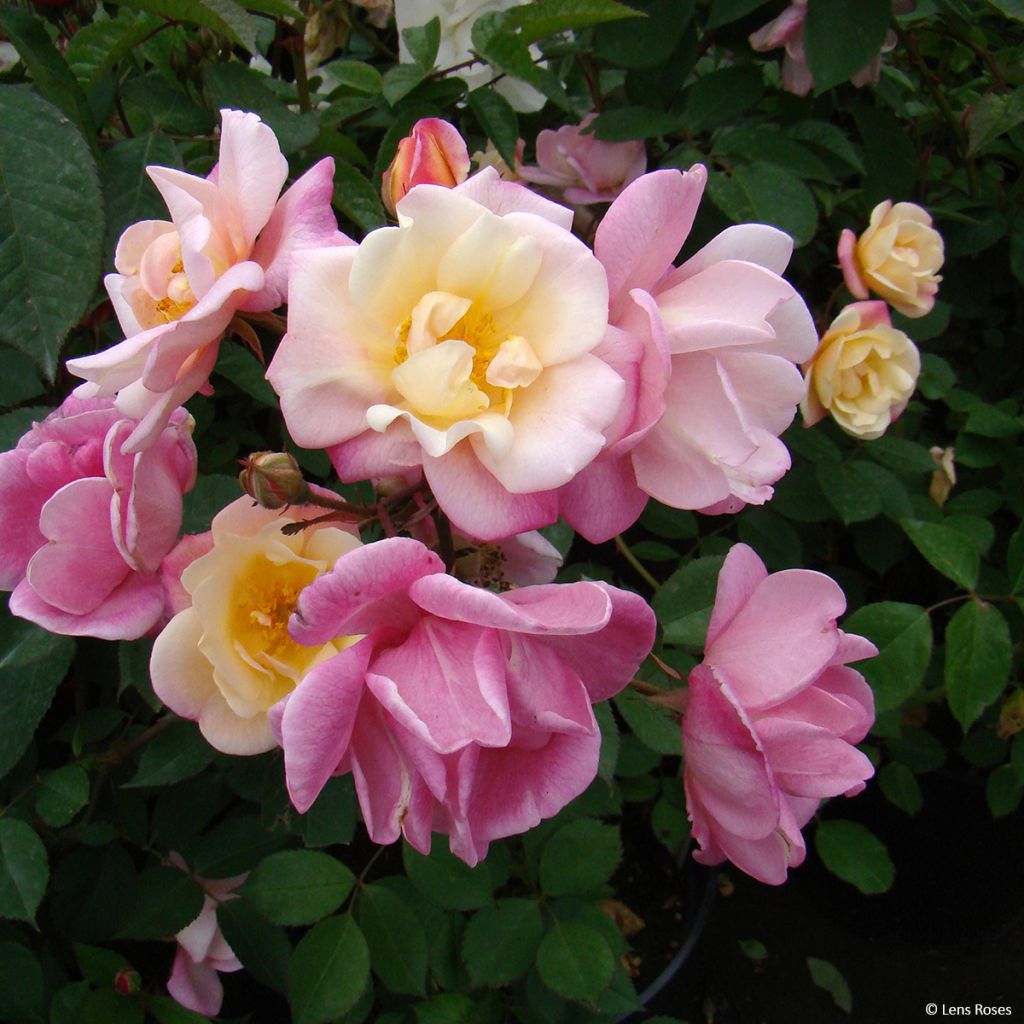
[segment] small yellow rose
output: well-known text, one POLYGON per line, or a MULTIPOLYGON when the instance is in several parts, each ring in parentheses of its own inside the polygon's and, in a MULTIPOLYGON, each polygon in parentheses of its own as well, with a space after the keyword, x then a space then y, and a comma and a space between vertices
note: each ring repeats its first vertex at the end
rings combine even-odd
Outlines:
POLYGON ((856 299, 867 299, 870 290, 884 299, 903 315, 913 318, 925 316, 933 307, 941 278, 938 273, 944 262, 943 238, 932 226, 932 219, 925 210, 913 203, 886 200, 873 209, 868 227, 858 239, 849 228, 842 232, 838 247, 839 260, 847 286, 856 299))
POLYGON ((892 327, 886 304, 878 300, 848 304, 833 322, 821 340, 814 356, 805 367, 806 394, 801 407, 806 426, 812 425, 829 413, 844 431, 867 440, 880 437, 906 406, 914 390, 920 369, 920 357, 916 347, 906 334, 892 327))
POLYGON ((245 496, 223 509, 212 522, 212 545, 181 572, 181 583, 192 604, 176 614, 155 641, 150 668, 155 692, 173 712, 197 722, 204 736, 218 751, 236 754, 256 754, 276 746, 266 715, 270 707, 289 694, 310 668, 356 642, 360 637, 340 637, 319 647, 299 645, 288 634, 287 624, 301 590, 361 543, 353 534, 332 524, 315 524, 291 536, 281 530, 288 523, 323 516, 321 507, 293 506, 283 514, 256 506, 245 496))

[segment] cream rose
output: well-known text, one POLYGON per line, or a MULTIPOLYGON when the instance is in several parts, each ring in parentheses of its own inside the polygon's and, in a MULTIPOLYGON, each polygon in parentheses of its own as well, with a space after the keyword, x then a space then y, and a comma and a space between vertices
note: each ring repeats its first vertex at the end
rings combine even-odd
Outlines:
POLYGON ((868 227, 858 239, 849 228, 842 232, 838 246, 838 256, 847 286, 855 299, 867 299, 870 290, 884 299, 903 315, 913 318, 925 316, 933 307, 941 278, 938 272, 944 263, 944 246, 942 237, 932 226, 931 216, 914 203, 886 200, 873 209, 868 227))
POLYGON ((221 511, 213 520, 209 551, 192 561, 181 574, 181 585, 192 604, 177 613, 155 641, 150 668, 155 692, 176 714, 197 721, 204 736, 216 749, 233 754, 256 754, 276 746, 267 721, 267 710, 290 692, 313 666, 349 647, 360 637, 340 637, 319 646, 303 646, 290 639, 286 625, 302 589, 333 566, 340 556, 362 545, 353 534, 329 524, 311 526, 290 537, 281 530, 286 523, 321 516, 324 510, 311 506, 292 507, 284 514, 254 506, 249 497, 242 497, 221 511))
POLYGON ((833 322, 821 340, 814 356, 805 367, 806 394, 801 406, 806 426, 810 426, 830 413, 842 429, 855 436, 868 440, 880 437, 906 406, 915 387, 920 368, 920 357, 916 347, 906 334, 892 327, 887 306, 878 300, 848 304, 833 322))

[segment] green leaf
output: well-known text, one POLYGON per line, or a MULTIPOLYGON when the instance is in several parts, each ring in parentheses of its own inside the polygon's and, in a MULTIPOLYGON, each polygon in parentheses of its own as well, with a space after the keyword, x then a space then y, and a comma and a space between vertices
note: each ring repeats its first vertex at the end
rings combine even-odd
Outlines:
POLYGON ((929 614, 919 606, 895 602, 881 602, 861 608, 843 622, 844 632, 863 635, 879 648, 879 656, 858 663, 857 670, 863 673, 875 694, 876 712, 880 713, 899 706, 921 685, 930 660, 933 641, 929 614))
POLYGON ((477 17, 472 26, 472 47, 496 69, 539 87, 540 76, 527 45, 518 35, 504 28, 504 14, 500 12, 489 12, 477 17))
POLYGON ((119 141, 105 152, 103 159, 103 186, 106 209, 106 248, 108 263, 112 265, 114 247, 124 229, 140 220, 167 219, 167 207, 146 173, 146 166, 155 165, 182 169, 182 161, 176 145, 167 135, 155 133, 145 133, 132 138, 119 141))
POLYGON ((470 107, 487 136, 493 141, 500 154, 510 167, 515 165, 516 151, 519 135, 518 118, 516 112, 502 95, 488 87, 473 89, 468 95, 467 99, 470 107))
POLYGON ((872 519, 882 511, 882 499, 866 470, 875 467, 856 462, 844 463, 820 462, 815 468, 822 491, 847 525, 872 519))
POLYGON ((90 789, 88 775, 79 765, 68 764, 44 776, 36 793, 36 812, 45 823, 53 827, 61 827, 68 824, 88 802, 90 789))
POLYGON ((97 987, 104 988, 113 988, 116 975, 123 970, 131 969, 131 965, 122 954, 107 949, 76 942, 74 946, 75 957, 83 977, 97 987))
POLYGON ((909 519, 901 521, 900 525, 916 548, 935 569, 966 590, 972 590, 976 584, 979 568, 979 555, 976 546, 960 531, 945 525, 909 519))
POLYGON ((833 175, 825 165, 810 149, 772 125, 747 125, 724 132, 715 139, 714 152, 718 155, 761 161, 781 167, 800 178, 829 182, 834 181, 833 175))
POLYGON ((803 563, 803 547, 799 531, 788 520, 768 508, 752 506, 744 509, 744 514, 738 518, 738 531, 740 540, 752 547, 765 562, 769 569, 773 571, 800 567, 803 563))
POLYGON ((922 792, 914 774, 907 766, 898 762, 890 762, 879 772, 878 781, 883 793, 889 801, 913 817, 920 811, 923 801, 922 792))
POLYGON ((72 35, 65 54, 67 62, 82 88, 87 90, 94 86, 108 70, 129 53, 152 32, 159 23, 152 18, 121 14, 119 18, 93 22, 84 26, 72 35))
POLYGON ((545 893, 552 895, 586 894, 598 890, 611 876, 621 860, 622 852, 618 828, 592 819, 582 819, 563 826, 544 845, 540 863, 540 882, 545 893))
POLYGON ((884 42, 891 10, 890 0, 860 0, 854 5, 845 0, 809 0, 803 38, 810 70, 815 82, 815 93, 820 93, 851 78, 867 65, 880 51, 884 42))
POLYGON ((964 428, 967 432, 986 437, 996 438, 1013 437, 1024 431, 1024 421, 1019 417, 987 404, 982 403, 969 408, 968 417, 964 428))
POLYGON ((124 784, 124 788, 151 786, 167 786, 198 774, 212 762, 215 752, 203 737, 194 723, 181 721, 174 724, 151 740, 143 750, 138 770, 130 782, 124 784))
MULTIPOLYGON (((34 363, 27 355, 7 346, 0 346, 0 406, 10 407, 40 395, 45 389, 34 363)), ((8 445, 0 444, 0 450, 7 450, 8 445)))
POLYGON ((88 992, 81 1003, 77 1024, 144 1024, 145 1015, 141 1004, 138 999, 124 996, 111 989, 88 992))
POLYGON ((335 183, 333 201, 334 206, 366 232, 389 223, 383 207, 378 191, 357 168, 343 159, 335 156, 335 183))
POLYGON ((229 380, 261 404, 276 409, 278 405, 277 396, 265 378, 266 368, 249 349, 240 344, 222 344, 215 367, 215 372, 229 380))
POLYGON ((427 939, 419 919, 410 906, 395 892, 381 885, 369 885, 361 890, 358 899, 358 921, 369 947, 372 970, 389 989, 397 993, 422 996, 426 994, 426 978, 428 959, 427 939))
POLYGON ((784 129, 789 137, 816 147, 842 161, 854 170, 864 172, 864 164, 861 156, 842 129, 829 122, 812 120, 801 120, 784 129))
POLYGON ((355 793, 351 775, 331 778, 323 789, 310 809, 304 815, 292 817, 292 830, 302 838, 307 847, 318 848, 340 843, 345 844, 351 842, 355 827, 356 813, 355 793))
POLYGON ((176 933, 198 917, 203 907, 203 891, 185 872, 171 867, 154 866, 144 870, 137 880, 126 912, 117 933, 116 938, 143 940, 160 938, 176 933))
POLYGON ((207 28, 241 46, 254 56, 259 53, 257 38, 259 31, 259 21, 232 0, 113 0, 121 5, 145 11, 159 17, 207 28))
POLYGON ((0 1019, 17 1024, 28 1022, 42 1022, 47 1019, 44 1013, 44 981, 42 969, 36 957, 29 949, 17 942, 3 941, 0 945, 0 1019))
POLYGON ((263 825, 258 815, 241 815, 223 821, 204 836, 194 855, 194 868, 197 874, 209 878, 225 878, 250 870, 264 857, 277 851, 286 842, 286 836, 280 832, 271 832, 263 825))
POLYGON ((651 108, 636 106, 627 106, 615 108, 599 115, 591 124, 590 129, 599 140, 611 142, 621 142, 636 139, 653 138, 679 131, 682 126, 681 118, 676 115, 651 108))
POLYGON ((706 28, 710 30, 736 21, 762 6, 764 6, 767 0, 712 0, 710 12, 706 28))
POLYGON ((382 76, 376 67, 361 61, 349 60, 338 60, 321 67, 317 73, 322 73, 332 87, 344 86, 358 92, 373 96, 382 93, 382 76))
POLYGON ((292 955, 289 972, 288 993, 295 1024, 323 1024, 345 1013, 356 1003, 369 980, 370 956, 364 937, 353 920, 348 917, 331 917, 317 924, 302 939, 292 955))
POLYGON ((97 151, 95 142, 96 128, 91 110, 78 82, 61 53, 56 49, 40 19, 29 10, 10 6, 0 7, 0 25, 17 50, 20 57, 27 67, 40 94, 63 112, 77 127, 96 155, 97 151))
POLYGON ((693 0, 637 0, 631 5, 641 10, 646 17, 597 28, 594 34, 594 52, 600 59, 619 66, 632 69, 655 68, 669 59, 677 48, 691 21, 695 7, 693 0))
POLYGON ((754 221, 771 224, 790 234, 798 247, 810 241, 817 227, 817 208, 811 191, 800 180, 781 168, 762 162, 739 164, 733 170, 730 178, 721 173, 711 174, 707 187, 713 203, 733 221, 739 223, 754 221))
POLYGON ((182 1006, 169 996, 156 995, 149 998, 147 1005, 148 1013, 160 1024, 209 1024, 209 1018, 201 1015, 182 1006))
POLYGON ((49 879, 49 869, 46 850, 38 836, 26 823, 13 818, 2 818, 0 822, 0 916, 34 924, 36 911, 43 896, 49 879))
POLYGON ((872 458, 895 472, 907 474, 930 474, 937 468, 926 445, 893 436, 884 436, 866 443, 865 450, 872 458))
POLYGON ((558 924, 546 934, 538 949, 537 968, 544 983, 557 994, 571 1000, 593 1006, 611 982, 614 973, 615 963, 612 951, 602 935, 585 925, 573 922, 558 924))
POLYGON ((505 24, 508 28, 516 29, 523 42, 528 44, 565 31, 624 19, 641 17, 643 12, 635 10, 614 0, 535 0, 531 3, 514 7, 506 14, 505 24))
POLYGON ((942 742, 931 734, 922 729, 903 726, 898 739, 891 740, 889 744, 893 757, 917 773, 933 771, 944 765, 946 758, 946 749, 942 742))
POLYGON ((1024 121, 1024 88, 1019 87, 1008 96, 989 92, 967 108, 968 147, 967 152, 968 157, 974 156, 991 142, 1000 137, 1024 121))
POLYGON ((755 105, 763 94, 763 80, 757 66, 746 64, 716 70, 698 79, 689 92, 686 104, 686 121, 693 131, 702 131, 734 120, 737 115, 755 105))
POLYGON ((652 606, 664 628, 666 641, 696 647, 703 646, 717 588, 718 577, 724 558, 720 556, 709 556, 691 561, 672 575, 661 588, 652 602, 652 606))
POLYGON ((246 898, 225 900, 217 909, 217 919, 226 940, 249 974, 255 979, 275 991, 283 993, 287 990, 288 970, 292 949, 286 933, 282 928, 269 922, 252 907, 246 898))
POLYGON ((994 818, 1003 817, 1013 813, 1019 805, 1024 794, 1024 786, 1009 765, 1003 765, 998 768, 988 777, 986 785, 986 798, 991 812, 994 818))
POLYGON ((26 89, 0 85, 0 180, 0 339, 32 357, 48 380, 53 380, 63 338, 87 310, 98 282, 104 217, 96 170, 91 154, 76 127, 55 108, 26 89))
POLYGON ((837 1006, 848 1014, 852 1014, 852 994, 848 983, 836 967, 830 962, 812 957, 808 957, 806 961, 812 978, 815 984, 831 994, 837 1006))
POLYGON ((194 102, 184 90, 155 71, 143 76, 130 78, 121 88, 121 95, 127 105, 133 105, 143 112, 147 122, 158 129, 188 135, 199 135, 212 131, 216 122, 212 112, 194 102))
POLYGON ((426 74, 434 67, 440 42, 440 18, 436 16, 424 24, 409 27, 402 30, 401 35, 414 61, 426 74))
POLYGON ((205 79, 214 108, 233 107, 255 112, 274 132, 280 144, 282 152, 287 156, 309 145, 316 140, 320 132, 319 117, 315 111, 303 113, 294 112, 267 86, 265 77, 240 62, 213 64, 206 72, 205 79))
POLYGON ((652 702, 634 690, 628 688, 615 698, 615 706, 626 721, 634 735, 645 745, 656 752, 669 756, 678 756, 680 752, 680 731, 678 721, 668 709, 652 702))
POLYGON ((1000 611, 992 605, 978 600, 971 600, 957 611, 947 626, 945 635, 946 645, 945 678, 947 699, 951 710, 965 731, 989 704, 998 698, 1008 680, 1012 661, 1012 647, 1008 625, 1000 611))
POLYGON ((403 845, 403 862, 409 878, 430 902, 445 909, 466 910, 474 909, 491 903, 493 885, 489 864, 485 861, 471 868, 452 854, 446 845, 437 840, 433 845, 429 856, 425 856, 412 849, 407 843, 403 845))
POLYGON ((482 909, 473 916, 463 936, 462 957, 474 986, 500 986, 516 980, 524 975, 533 964, 543 933, 543 921, 538 903, 532 899, 509 898, 500 900, 492 907, 482 909))
POLYGON ((0 617, 0 718, 4 725, 0 733, 0 776, 7 773, 18 761, 30 743, 39 722, 49 707, 57 688, 65 676, 74 654, 75 644, 70 638, 52 634, 29 622, 2 613, 0 617))
POLYGON ((202 533, 210 530, 212 519, 222 508, 242 495, 242 491, 237 476, 216 475, 200 476, 193 490, 183 497, 183 517, 182 532, 188 534, 202 533))
POLYGON ((354 884, 353 873, 339 861, 329 855, 313 851, 293 850, 279 852, 264 859, 246 880, 241 892, 261 914, 277 924, 293 926, 311 924, 332 913, 341 906, 354 884))
POLYGON ((394 107, 420 84, 426 75, 422 67, 416 64, 399 64, 389 69, 382 78, 382 93, 389 104, 394 107))
POLYGON ((886 892, 893 884, 894 868, 886 847, 864 826, 855 822, 843 820, 829 820, 819 823, 815 836, 815 845, 818 853, 827 868, 841 879, 853 885, 866 895, 886 892))

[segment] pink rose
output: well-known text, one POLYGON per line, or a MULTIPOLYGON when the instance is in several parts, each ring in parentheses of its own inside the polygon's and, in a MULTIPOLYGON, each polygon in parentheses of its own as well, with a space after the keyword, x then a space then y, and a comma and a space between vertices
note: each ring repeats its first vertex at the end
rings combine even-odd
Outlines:
POLYGON ((470 159, 465 141, 455 127, 448 122, 437 118, 423 118, 414 124, 410 134, 399 142, 395 157, 382 178, 381 193, 384 204, 390 213, 395 214, 397 204, 412 187, 419 184, 434 184, 452 188, 466 180, 470 169, 470 159))
POLYGON ((415 540, 394 537, 343 555, 331 571, 303 591, 289 629, 297 640, 314 646, 339 635, 366 634, 364 639, 312 669, 289 697, 270 710, 271 723, 283 747, 288 788, 295 807, 305 812, 331 775, 351 770, 370 837, 377 843, 393 843, 402 833, 415 848, 428 852, 433 830, 449 835, 451 851, 471 865, 484 857, 490 841, 522 832, 556 813, 590 784, 597 771, 600 737, 590 704, 616 694, 629 682, 654 641, 655 616, 640 597, 599 583, 531 586, 500 594, 468 586, 445 574, 439 558, 415 540))
MULTIPOLYGON (((217 973, 231 973, 242 969, 242 965, 226 941, 218 925, 216 913, 218 905, 236 897, 233 891, 245 881, 247 873, 239 876, 222 879, 194 878, 204 889, 204 903, 199 916, 190 924, 175 935, 177 948, 171 974, 167 984, 168 993, 183 1007, 208 1017, 216 1016, 220 1011, 223 999, 223 987, 217 973)), ((172 852, 169 859, 178 868, 187 872, 186 864, 179 855, 172 852)))
POLYGON ((173 409, 206 387, 224 331, 238 310, 256 312, 274 309, 287 299, 289 258, 296 249, 349 243, 339 232, 330 204, 333 188, 333 160, 325 157, 278 199, 289 170, 272 130, 254 114, 222 109, 222 129, 218 163, 206 179, 157 165, 146 169, 167 204, 172 221, 143 221, 129 227, 120 237, 114 258, 118 273, 106 276, 105 284, 127 339, 102 353, 68 361, 68 370, 88 381, 75 391, 80 398, 117 396, 118 410, 141 421, 123 446, 126 452, 139 451, 153 443, 173 409))
POLYGON ((513 183, 503 182, 489 167, 455 188, 418 184, 398 204, 398 226, 373 230, 359 246, 324 248, 295 255, 287 330, 266 375, 277 392, 292 438, 305 447, 327 449, 342 481, 410 474, 420 467, 439 505, 462 534, 493 541, 556 521, 558 489, 598 455, 624 395, 624 382, 607 361, 593 354, 607 331, 608 302, 606 273, 592 252, 570 232, 572 213, 513 183))
MULTIPOLYGON (((781 77, 782 88, 798 96, 806 96, 814 87, 814 80, 808 65, 803 39, 807 10, 807 0, 792 0, 791 4, 779 15, 749 37, 749 43, 754 50, 764 52, 780 47, 785 47, 781 77)), ((881 71, 881 54, 893 50, 898 37, 891 30, 887 35, 881 51, 849 80, 857 87, 878 83, 881 71)), ((915 0, 894 0, 893 7, 895 13, 906 13, 914 9, 915 0)))
POLYGON ((191 438, 192 420, 184 409, 175 410, 144 453, 122 455, 123 444, 139 423, 123 416, 109 399, 70 398, 20 439, 16 448, 0 455, 0 587, 12 591, 10 611, 57 633, 95 636, 107 639, 134 639, 153 629, 164 615, 164 594, 160 576, 161 561, 176 542, 182 519, 182 497, 195 483, 196 453, 191 438))
POLYGON ((700 863, 716 864, 728 859, 746 873, 769 884, 782 884, 790 866, 798 866, 806 856, 801 831, 825 797, 858 794, 875 771, 869 759, 852 745, 864 739, 874 719, 873 693, 861 675, 845 664, 878 654, 867 639, 842 633, 835 624, 847 605, 840 587, 826 575, 806 570, 787 570, 769 575, 759 557, 745 544, 731 548, 722 569, 702 663, 691 672, 682 729, 687 803, 700 863))
POLYGON ((601 141, 594 134, 582 134, 597 116, 591 112, 579 125, 564 126, 556 130, 542 130, 536 140, 537 166, 522 165, 518 169, 520 177, 527 181, 562 191, 567 202, 574 206, 613 201, 628 184, 645 172, 647 163, 645 147, 642 140, 618 143, 601 141))
POLYGON ((626 382, 626 396, 613 423, 605 429, 607 445, 601 455, 560 491, 561 514, 591 542, 603 542, 634 523, 650 496, 672 507, 715 513, 766 502, 773 494, 772 484, 788 470, 791 457, 779 437, 792 420, 805 387, 798 366, 815 352, 817 333, 803 299, 781 276, 793 248, 788 235, 764 224, 743 224, 726 229, 680 266, 672 265, 692 226, 708 175, 700 164, 686 173, 668 169, 647 173, 627 187, 602 220, 595 238, 595 253, 608 274, 610 328, 594 355, 606 361, 626 382))

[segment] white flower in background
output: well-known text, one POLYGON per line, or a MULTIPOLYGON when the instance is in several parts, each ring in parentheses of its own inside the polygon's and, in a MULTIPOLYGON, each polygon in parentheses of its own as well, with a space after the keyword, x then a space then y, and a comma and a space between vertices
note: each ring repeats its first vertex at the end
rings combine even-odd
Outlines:
MULTIPOLYGON (((436 17, 440 20, 440 43, 435 63, 439 69, 459 64, 472 58, 472 28, 475 21, 483 15, 507 10, 521 5, 528 0, 395 0, 395 13, 400 41, 400 60, 405 63, 412 62, 412 57, 400 33, 407 28, 424 25, 436 17)), ((533 112, 544 106, 544 95, 523 81, 506 76, 495 83, 495 90, 503 95, 515 109, 521 112, 533 112)), ((494 69, 483 62, 461 69, 456 74, 466 82, 470 90, 485 85, 495 77, 494 69)), ((535 45, 529 49, 534 58, 542 53, 535 45)))

